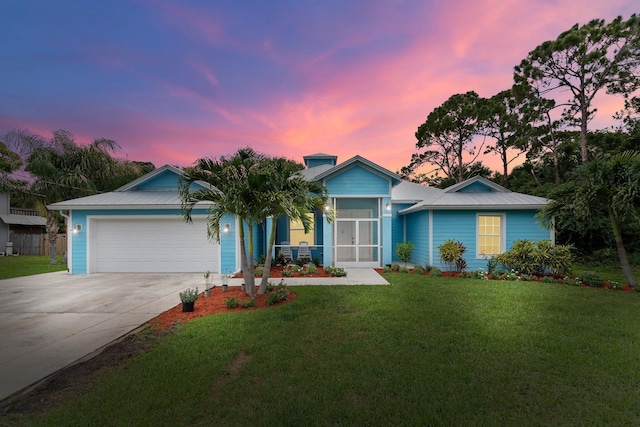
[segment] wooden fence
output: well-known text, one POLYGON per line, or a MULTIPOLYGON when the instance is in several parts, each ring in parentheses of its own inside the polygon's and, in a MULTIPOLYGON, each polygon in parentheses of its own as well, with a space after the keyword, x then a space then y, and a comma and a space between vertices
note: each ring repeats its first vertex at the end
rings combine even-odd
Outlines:
MULTIPOLYGON (((49 240, 47 234, 31 233, 20 233, 12 232, 11 239, 13 243, 13 253, 23 255, 49 255, 49 240)), ((67 251, 67 234, 58 234, 56 245, 56 252, 59 256, 67 251)))

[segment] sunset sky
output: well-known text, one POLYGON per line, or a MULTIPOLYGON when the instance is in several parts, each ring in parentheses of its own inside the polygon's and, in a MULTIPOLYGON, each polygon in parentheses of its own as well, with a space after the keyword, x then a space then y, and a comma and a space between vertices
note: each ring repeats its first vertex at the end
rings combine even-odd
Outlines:
MULTIPOLYGON (((416 150, 414 133, 430 112, 453 94, 474 90, 485 98, 511 86, 514 66, 539 44, 556 37, 576 23, 584 24, 595 18, 609 20, 637 12, 637 0, 463 0, 457 1, 413 0, 227 1, 205 0, 160 1, 152 0, 2 0, 0 34, 0 133, 22 127, 50 138, 53 129, 70 130, 81 144, 102 137, 115 140, 122 146, 121 156, 131 160, 150 161, 159 167, 165 164, 188 166, 200 157, 226 155, 245 145, 271 155, 282 155, 302 162, 302 155, 322 152, 337 155, 340 162, 359 154, 393 171, 407 164, 416 150)), ((613 125, 611 115, 620 106, 620 100, 600 97, 594 129, 613 125)), ((496 168, 495 159, 484 158, 484 163, 496 168)))

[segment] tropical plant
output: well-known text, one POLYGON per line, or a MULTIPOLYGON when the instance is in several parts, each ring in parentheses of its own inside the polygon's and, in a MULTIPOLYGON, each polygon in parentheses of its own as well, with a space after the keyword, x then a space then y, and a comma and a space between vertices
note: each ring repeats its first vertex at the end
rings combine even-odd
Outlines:
MULTIPOLYGON (((637 282, 633 276, 622 237, 624 228, 638 221, 640 217, 640 152, 627 151, 608 157, 603 155, 599 156, 589 163, 576 169, 574 180, 563 185, 552 195, 552 202, 539 213, 540 217, 545 223, 551 225, 558 214, 569 211, 579 220, 589 221, 595 218, 609 218, 610 228, 614 236, 619 259, 623 272, 630 286, 637 286, 637 282)), ((563 226, 556 222, 557 227, 563 226)))
POLYGON ((441 264, 446 267, 448 271, 453 271, 462 272, 466 267, 466 262, 463 257, 463 255, 467 249, 462 243, 449 239, 444 242, 437 248, 439 248, 441 264))
POLYGON ((48 204, 74 198, 91 195, 105 191, 111 191, 140 176, 147 171, 140 168, 138 164, 113 158, 112 156, 121 148, 115 141, 103 138, 97 139, 87 145, 78 145, 71 133, 63 130, 54 131, 52 139, 48 139, 25 130, 14 130, 4 136, 5 142, 11 145, 16 152, 25 154, 25 171, 35 177, 29 188, 30 193, 37 195, 36 207, 46 215, 46 229, 48 236, 51 264, 56 264, 56 244, 61 218, 58 213, 47 209, 48 204))
POLYGON ((207 233, 209 238, 219 242, 223 219, 228 215, 236 216, 242 269, 248 295, 253 296, 255 292, 254 240, 253 235, 254 226, 262 222, 265 218, 262 205, 255 201, 261 196, 259 192, 263 185, 264 174, 258 172, 265 157, 248 147, 240 149, 232 155, 222 156, 218 159, 206 158, 197 159, 195 167, 186 169, 178 182, 184 220, 191 223, 193 210, 199 202, 208 202, 208 214, 207 233), (207 186, 193 184, 206 182, 207 186), (245 225, 248 233, 245 239, 245 225))

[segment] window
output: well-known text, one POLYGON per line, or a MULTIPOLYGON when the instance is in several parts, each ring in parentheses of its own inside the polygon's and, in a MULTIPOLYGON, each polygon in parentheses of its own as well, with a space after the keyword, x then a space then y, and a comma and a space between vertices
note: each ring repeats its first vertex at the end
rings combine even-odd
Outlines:
POLYGON ((315 236, 314 229, 314 213, 308 213, 307 216, 311 222, 311 227, 308 233, 306 235, 302 221, 298 220, 290 220, 290 234, 289 238, 290 244, 296 246, 302 241, 306 241, 310 245, 314 245, 315 241, 314 236, 315 236))
POLYGON ((477 253, 481 256, 485 255, 487 256, 499 254, 502 252, 503 231, 503 215, 478 215, 478 236, 477 253))

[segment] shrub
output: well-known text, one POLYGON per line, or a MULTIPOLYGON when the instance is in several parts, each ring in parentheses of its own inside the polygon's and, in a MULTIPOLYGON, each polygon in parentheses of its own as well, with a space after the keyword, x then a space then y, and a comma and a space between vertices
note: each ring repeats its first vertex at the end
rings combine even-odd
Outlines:
POLYGON ((581 278, 573 278, 565 277, 564 280, 563 280, 566 285, 573 286, 580 286, 582 283, 580 279, 581 278))
POLYGON ((391 266, 385 266, 383 269, 383 273, 389 273, 393 270, 391 270, 391 266))
POLYGON ((399 271, 400 265, 397 263, 393 263, 391 266, 392 271, 399 271))
POLYGON ((439 246, 441 264, 447 267, 448 271, 454 271, 461 273, 466 267, 467 263, 463 256, 467 249, 462 242, 458 241, 457 242, 450 239, 439 246))
POLYGON ((256 303, 255 298, 250 298, 250 299, 242 301, 242 307, 245 308, 255 307, 256 303))
POLYGON ((331 270, 331 275, 334 277, 343 277, 347 276, 347 272, 341 267, 332 267, 331 270))
POLYGON ((181 292, 179 292, 179 295, 181 302, 185 303, 189 303, 194 302, 198 299, 198 289, 197 287, 194 289, 188 288, 181 292))
POLYGON ((542 282, 545 283, 557 283, 557 280, 552 277, 548 276, 544 276, 542 279, 542 282))
POLYGON ((483 280, 487 280, 487 276, 485 272, 482 268, 479 268, 474 272, 473 277, 473 278, 483 280))
POLYGON ((396 248, 396 253, 399 258, 406 264, 411 260, 411 256, 414 249, 414 245, 411 241, 406 241, 401 243, 397 243, 396 248))
POLYGON ((496 272, 497 268, 497 267, 499 263, 495 256, 491 256, 487 261, 487 268, 488 274, 492 274, 496 272))
POLYGON ((398 271, 400 272, 398 273, 409 273, 409 271, 407 267, 405 266, 401 266, 398 271))
POLYGON ((306 270, 308 274, 316 274, 318 270, 317 266, 313 263, 311 263, 307 265, 306 270))
POLYGON ((520 276, 520 280, 525 281, 536 281, 536 276, 524 274, 520 276))
POLYGON ((262 277, 264 273, 264 268, 262 267, 256 267, 255 270, 255 277, 262 277))
POLYGON ((442 272, 439 268, 435 267, 433 267, 430 272, 430 275, 437 277, 442 277, 442 272))
POLYGON ((240 304, 240 299, 238 298, 230 297, 225 300, 226 307, 230 309, 232 309, 238 307, 240 304))
POLYGON ((582 274, 579 278, 582 282, 587 284, 591 287, 601 287, 604 283, 604 281, 601 276, 600 276, 594 272, 587 271, 582 274))
POLYGON ((416 265, 415 267, 414 265, 413 273, 415 274, 422 275, 424 272, 424 270, 422 266, 420 265, 416 265))
POLYGON ((302 267, 306 264, 310 262, 310 260, 308 257, 304 257, 296 260, 296 265, 300 266, 298 267, 302 267))
POLYGON ((262 254, 255 260, 255 264, 258 265, 264 266, 266 259, 266 255, 262 254))
POLYGON ((314 257, 312 261, 316 266, 321 266, 322 264, 321 260, 319 259, 321 258, 314 257))
POLYGON ((434 267, 428 264, 425 265, 425 270, 430 273, 432 270, 433 268, 434 267))
POLYGON ((291 270, 294 272, 300 272, 302 269, 302 267, 296 264, 296 265, 291 266, 291 270))
POLYGON ((501 264, 508 270, 515 270, 525 274, 543 274, 547 272, 558 275, 565 275, 570 271, 570 267, 573 261, 573 257, 571 253, 573 247, 570 245, 557 245, 553 246, 550 241, 546 240, 535 243, 529 240, 521 240, 514 242, 510 250, 501 254, 496 257, 497 261, 501 264))
POLYGON ((266 300, 267 305, 272 305, 278 302, 287 300, 289 296, 289 292, 284 282, 282 280, 278 286, 273 286, 270 282, 267 287, 267 291, 266 300))
POLYGON ((282 270, 282 276, 285 277, 292 277, 293 275, 293 271, 290 269, 287 268, 282 270))

